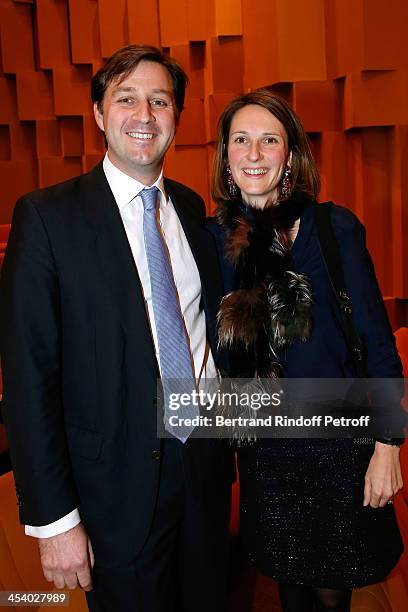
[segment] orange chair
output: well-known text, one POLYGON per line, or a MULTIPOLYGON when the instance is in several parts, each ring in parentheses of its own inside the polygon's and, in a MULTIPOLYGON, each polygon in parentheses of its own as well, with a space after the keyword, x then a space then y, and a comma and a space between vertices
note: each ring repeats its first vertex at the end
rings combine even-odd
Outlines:
MULTIPOLYGON (((19 524, 13 474, 9 472, 0 478, 0 590, 35 591, 53 591, 52 585, 45 580, 42 571, 36 539, 24 535, 24 528, 19 524)), ((64 591, 69 594, 70 602, 68 607, 64 609, 74 612, 86 612, 87 608, 84 594, 79 588, 74 591, 64 591)), ((32 606, 31 610, 39 612, 45 612, 51 608, 43 606, 32 606)), ((27 607, 13 607, 13 610, 27 611, 27 607)))

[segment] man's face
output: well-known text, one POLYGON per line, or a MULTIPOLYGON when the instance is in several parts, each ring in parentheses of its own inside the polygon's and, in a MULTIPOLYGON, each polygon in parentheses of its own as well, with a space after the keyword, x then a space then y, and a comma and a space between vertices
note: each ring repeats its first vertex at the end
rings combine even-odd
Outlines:
POLYGON ((94 104, 94 115, 99 128, 104 131, 108 144, 108 155, 111 162, 123 172, 149 186, 155 182, 161 170, 164 156, 174 137, 176 124, 175 102, 170 74, 161 64, 149 61, 141 61, 124 81, 114 80, 107 88, 102 105, 102 114, 94 104))

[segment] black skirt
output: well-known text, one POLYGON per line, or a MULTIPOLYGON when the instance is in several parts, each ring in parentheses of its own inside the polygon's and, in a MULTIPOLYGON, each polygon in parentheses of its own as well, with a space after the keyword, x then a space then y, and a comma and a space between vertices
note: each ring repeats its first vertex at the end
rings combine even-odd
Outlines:
POLYGON ((393 505, 389 504, 382 508, 363 507, 364 476, 374 448, 372 443, 349 440, 332 440, 281 439, 277 440, 261 440, 254 444, 241 447, 238 452, 241 495, 241 537, 244 548, 255 566, 263 573, 279 581, 323 588, 353 588, 375 583, 385 579, 400 557, 403 547, 393 505))

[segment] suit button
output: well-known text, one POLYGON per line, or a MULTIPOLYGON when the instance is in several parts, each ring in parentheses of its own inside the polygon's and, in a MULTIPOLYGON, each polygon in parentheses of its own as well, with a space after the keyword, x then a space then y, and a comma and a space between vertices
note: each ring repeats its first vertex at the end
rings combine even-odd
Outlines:
POLYGON ((161 451, 159 450, 156 450, 152 451, 152 458, 156 460, 159 460, 161 457, 161 451))

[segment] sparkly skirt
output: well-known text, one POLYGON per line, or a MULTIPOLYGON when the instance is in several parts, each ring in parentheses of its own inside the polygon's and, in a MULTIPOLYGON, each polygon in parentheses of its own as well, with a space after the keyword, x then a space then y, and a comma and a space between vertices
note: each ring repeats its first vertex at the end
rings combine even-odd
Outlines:
POLYGON ((241 447, 238 452, 241 498, 241 536, 243 545, 253 564, 263 573, 279 581, 328 588, 353 588, 375 583, 384 579, 399 560, 403 547, 393 505, 389 504, 382 508, 363 507, 364 476, 373 451, 373 444, 360 444, 352 440, 308 440, 304 439, 280 440, 260 440, 255 444, 241 447))

